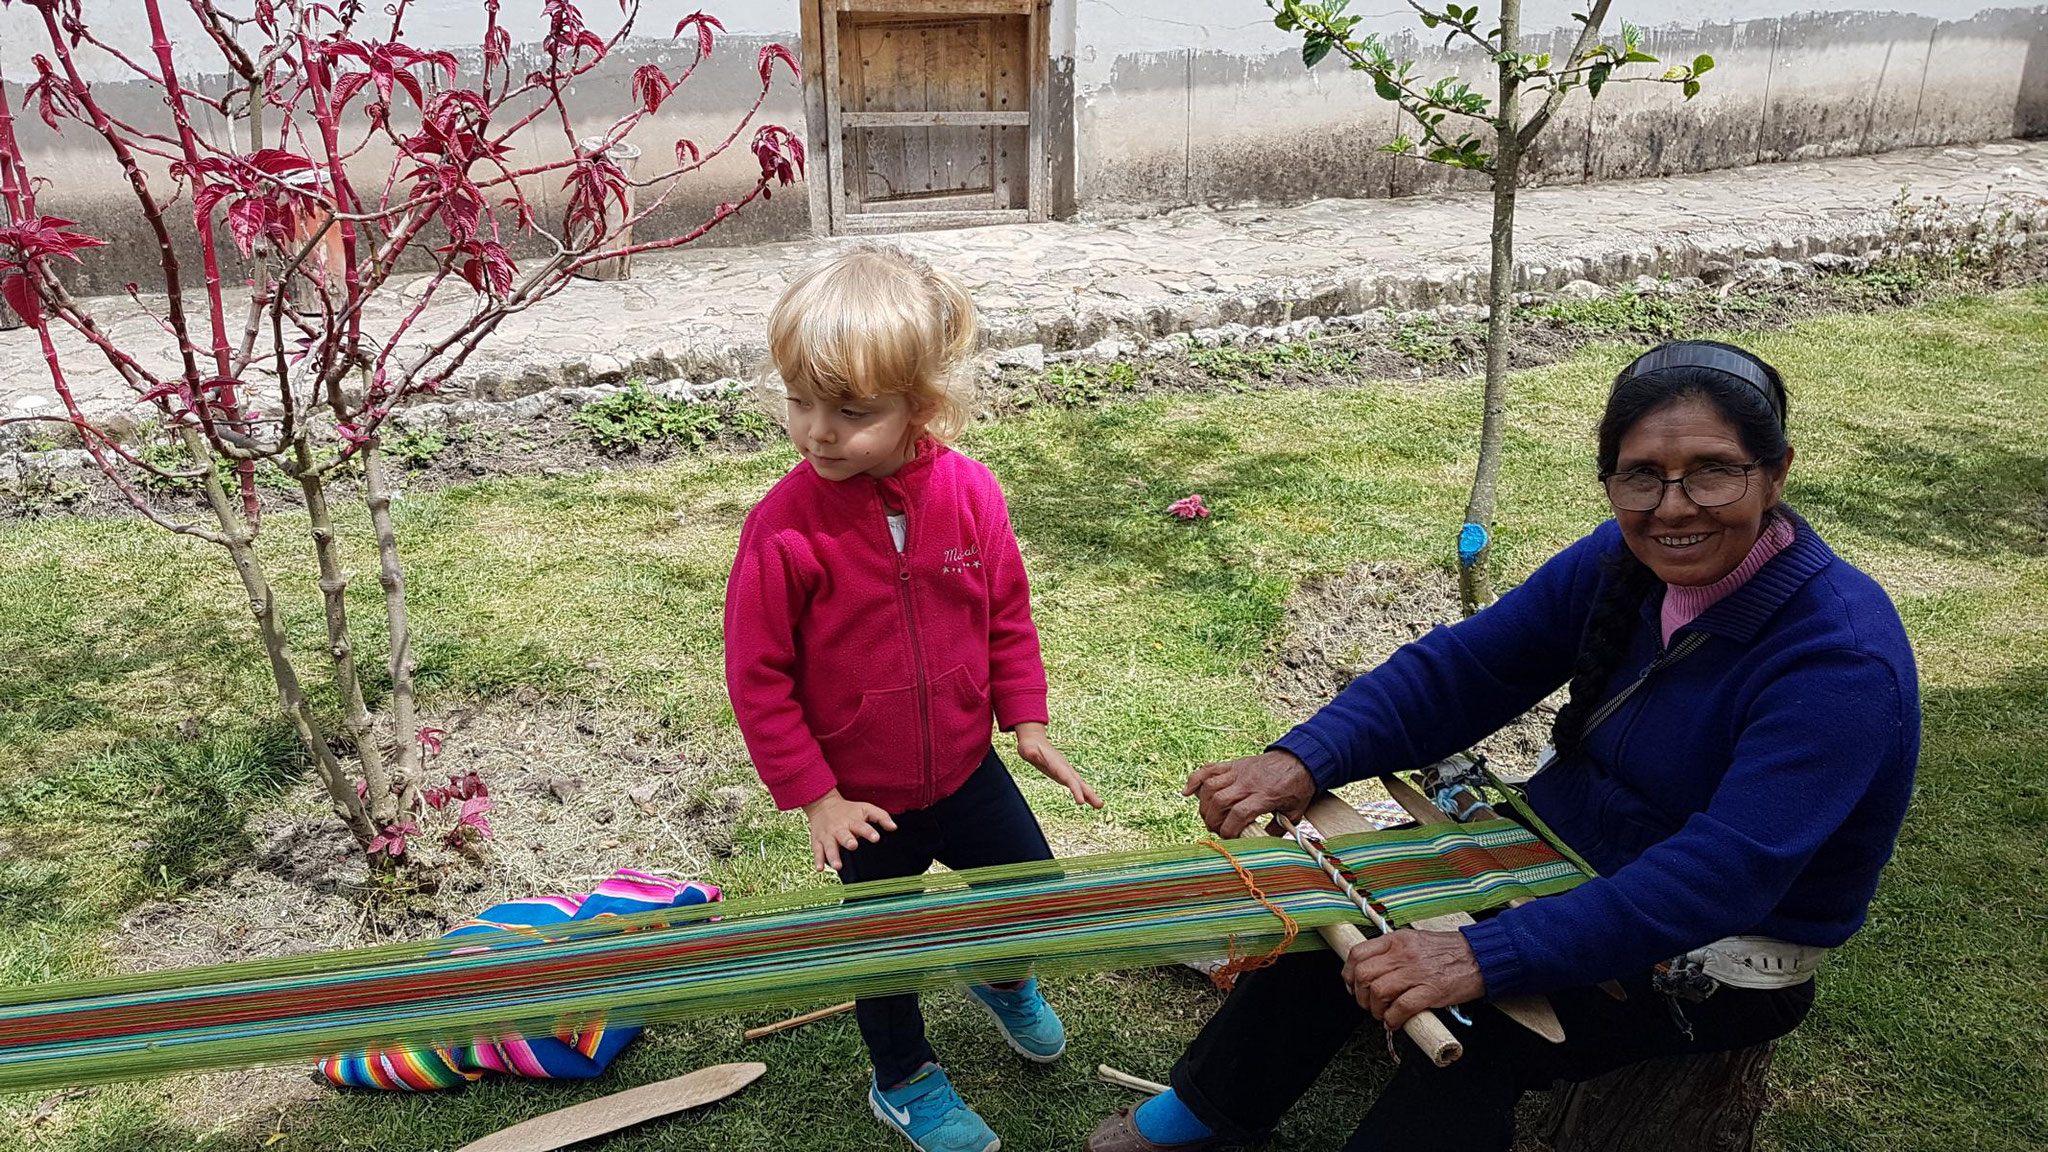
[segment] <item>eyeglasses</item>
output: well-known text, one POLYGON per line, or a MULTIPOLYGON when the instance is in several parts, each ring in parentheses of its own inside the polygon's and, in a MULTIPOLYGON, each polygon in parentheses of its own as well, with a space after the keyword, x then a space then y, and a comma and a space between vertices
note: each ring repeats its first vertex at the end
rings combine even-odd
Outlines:
POLYGON ((1617 510, 1644 512, 1655 510, 1661 503, 1666 485, 1679 484, 1693 504, 1702 508, 1724 506, 1742 498, 1747 492, 1749 475, 1758 465, 1758 460, 1743 464, 1710 464, 1695 469, 1675 479, 1665 479, 1650 471, 1609 472, 1600 476, 1611 503, 1617 510))

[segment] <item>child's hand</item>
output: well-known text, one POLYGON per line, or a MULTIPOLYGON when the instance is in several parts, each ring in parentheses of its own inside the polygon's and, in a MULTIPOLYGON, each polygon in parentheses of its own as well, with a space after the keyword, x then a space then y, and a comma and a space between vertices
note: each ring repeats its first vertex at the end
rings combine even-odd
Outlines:
POLYGON ((1018 754, 1041 771, 1045 776, 1069 790, 1077 804, 1084 804, 1101 810, 1103 803, 1062 754, 1048 741, 1046 725, 1038 723, 1020 723, 1015 728, 1018 754))
POLYGON ((890 814, 875 805, 847 800, 835 788, 824 796, 802 807, 808 819, 814 864, 820 872, 829 868, 836 872, 842 868, 842 849, 850 851, 856 848, 859 840, 878 841, 882 831, 895 831, 897 826, 890 814))

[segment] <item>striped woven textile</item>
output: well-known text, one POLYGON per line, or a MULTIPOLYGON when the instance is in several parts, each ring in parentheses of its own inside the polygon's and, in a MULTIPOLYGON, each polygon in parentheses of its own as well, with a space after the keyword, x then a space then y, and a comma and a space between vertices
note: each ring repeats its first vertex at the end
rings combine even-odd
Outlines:
MULTIPOLYGON (((604 1014, 614 1027, 1023 976, 1133 968, 1272 947, 1281 939, 1281 919, 1250 897, 1239 867, 1302 929, 1364 919, 1297 844, 1265 837, 827 887, 823 884, 775 896, 469 936, 459 953, 436 941, 0 991, 0 1092, 38 1089, 318 1057, 371 1044, 463 1045, 511 1030, 546 1033, 576 1028, 604 1014)), ((1582 874, 1518 823, 1501 820, 1340 836, 1326 846, 1398 924, 1455 910, 1474 911, 1574 887, 1582 874)), ((1313 932, 1302 932, 1294 947, 1321 946, 1313 932)))
MULTIPOLYGON (((601 1015, 594 1019, 556 1027, 551 1034, 529 1036, 516 1031, 501 1032, 482 1041, 459 1045, 422 1043, 389 1045, 320 1058, 317 1072, 339 1086, 409 1091, 446 1089, 472 1082, 490 1071, 533 1078, 583 1079, 598 1076, 642 1029, 614 1024, 601 1015)), ((623 868, 590 893, 535 897, 496 904, 442 936, 443 940, 495 934, 498 940, 507 932, 703 904, 720 899, 717 887, 623 868)))

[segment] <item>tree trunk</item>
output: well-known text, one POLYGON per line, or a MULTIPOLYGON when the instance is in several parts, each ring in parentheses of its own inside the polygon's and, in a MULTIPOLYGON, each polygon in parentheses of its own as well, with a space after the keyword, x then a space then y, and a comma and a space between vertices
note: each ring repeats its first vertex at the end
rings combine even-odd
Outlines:
POLYGON ((1729 1052, 1651 1060, 1584 1083, 1554 1085, 1549 1104, 1533 1135, 1536 1145, 1554 1152, 1750 1152, 1765 1099, 1765 1080, 1775 1049, 1775 1043, 1729 1052))
POLYGON ((1500 16, 1500 47, 1509 62, 1501 63, 1492 177, 1493 202, 1486 377, 1479 459, 1460 537, 1460 600, 1467 617, 1494 599, 1490 575, 1491 536, 1503 439, 1510 328, 1514 289, 1513 235, 1515 206, 1522 147, 1520 136, 1519 84, 1511 65, 1519 51, 1519 0, 1502 0, 1500 16), (1467 538, 1475 534, 1473 525, 1483 534, 1476 542, 1467 538))

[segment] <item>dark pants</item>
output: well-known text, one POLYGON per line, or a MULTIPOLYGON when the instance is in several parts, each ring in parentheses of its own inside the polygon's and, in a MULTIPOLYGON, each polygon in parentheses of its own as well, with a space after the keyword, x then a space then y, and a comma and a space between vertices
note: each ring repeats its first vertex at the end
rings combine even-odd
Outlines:
MULTIPOLYGON (((1398 1069, 1345 1147, 1347 1152, 1430 1152, 1489 1152, 1512 1147, 1514 1105, 1525 1091, 1547 1089, 1554 1080, 1583 1081, 1650 1058, 1740 1049, 1782 1036, 1798 1025, 1813 1003, 1814 982, 1776 991, 1721 988, 1703 1002, 1680 1004, 1694 1034, 1689 1041, 1671 1014, 1669 998, 1651 988, 1648 976, 1622 982, 1629 998, 1619 1002, 1593 986, 1550 995, 1568 1039, 1552 1045, 1487 1005, 1469 1006, 1470 1027, 1439 1013, 1464 1043, 1464 1055, 1445 1069, 1436 1067, 1402 1036, 1398 1069)), ((1228 1140, 1249 1142, 1263 1137, 1307 1090, 1361 1024, 1372 1023, 1341 982, 1341 960, 1329 951, 1292 953, 1270 967, 1245 974, 1172 1071, 1172 1086, 1195 1116, 1228 1140)))
MULTIPOLYGON (((842 855, 841 881, 851 883, 924 874, 936 860, 955 870, 1049 859, 1054 857, 1038 823, 998 754, 992 748, 974 773, 956 792, 921 810, 893 814, 898 829, 842 855)), ((926 1063, 935 1061, 915 993, 857 1000, 856 1016, 881 1085, 888 1088, 907 1079, 926 1063)))

